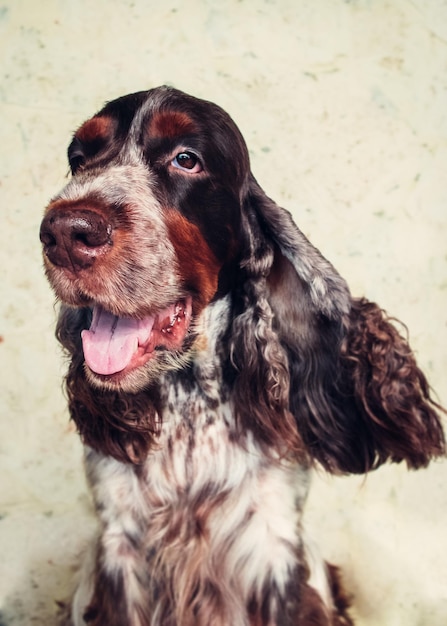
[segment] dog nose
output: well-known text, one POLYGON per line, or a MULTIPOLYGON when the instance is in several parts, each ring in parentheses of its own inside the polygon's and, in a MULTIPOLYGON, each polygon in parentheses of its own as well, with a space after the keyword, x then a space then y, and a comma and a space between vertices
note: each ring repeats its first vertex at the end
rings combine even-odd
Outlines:
POLYGON ((51 263, 59 267, 69 268, 75 271, 91 267, 97 258, 105 254, 113 246, 112 235, 112 226, 106 219, 97 212, 87 209, 64 209, 54 208, 49 210, 42 222, 40 230, 40 239, 43 245, 44 252, 51 263))

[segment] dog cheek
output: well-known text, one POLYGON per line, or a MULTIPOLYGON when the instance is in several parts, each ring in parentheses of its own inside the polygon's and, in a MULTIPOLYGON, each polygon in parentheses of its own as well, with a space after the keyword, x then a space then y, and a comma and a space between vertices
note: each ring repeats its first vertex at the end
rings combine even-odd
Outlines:
POLYGON ((221 265, 207 244, 199 228, 174 210, 167 210, 166 215, 166 223, 169 236, 175 250, 182 282, 187 289, 194 291, 198 298, 198 302, 201 308, 205 307, 213 298, 217 291, 218 285, 218 278, 221 265))

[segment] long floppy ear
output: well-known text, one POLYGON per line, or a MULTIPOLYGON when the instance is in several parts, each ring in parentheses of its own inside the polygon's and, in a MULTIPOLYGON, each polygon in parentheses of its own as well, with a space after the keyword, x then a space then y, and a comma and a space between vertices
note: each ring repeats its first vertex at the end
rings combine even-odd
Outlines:
POLYGON ((353 299, 345 282, 297 228, 290 215, 266 196, 255 180, 251 177, 246 209, 246 226, 251 235, 243 265, 246 272, 244 294, 247 311, 255 312, 253 330, 244 334, 242 320, 237 323, 233 357, 240 351, 237 364, 240 373, 246 367, 247 373, 241 384, 241 401, 251 380, 255 380, 253 395, 266 399, 264 405, 274 405, 271 398, 277 398, 276 413, 282 412, 282 419, 264 418, 265 423, 256 420, 261 434, 270 433, 265 439, 271 444, 275 428, 289 447, 301 438, 311 456, 332 472, 361 473, 377 467, 388 460, 395 462, 406 461, 410 468, 425 466, 432 457, 443 454, 445 450, 443 430, 435 409, 441 409, 431 399, 427 380, 417 365, 405 338, 401 336, 392 322, 378 306, 364 299, 353 299), (285 419, 291 412, 296 423, 295 434, 285 435, 291 420, 285 419), (261 375, 258 383, 259 367, 271 373, 261 375))

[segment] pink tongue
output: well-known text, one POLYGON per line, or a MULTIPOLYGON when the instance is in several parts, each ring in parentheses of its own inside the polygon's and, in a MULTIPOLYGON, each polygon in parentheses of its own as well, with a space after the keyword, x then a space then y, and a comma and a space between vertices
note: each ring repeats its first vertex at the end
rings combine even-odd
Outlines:
POLYGON ((119 318, 99 307, 95 307, 93 311, 93 317, 91 326, 89 330, 83 330, 81 334, 85 360, 87 364, 95 373, 103 375, 110 375, 124 370, 129 364, 139 345, 144 345, 149 339, 154 322, 154 317, 148 317, 143 320, 139 320, 128 318, 119 318))

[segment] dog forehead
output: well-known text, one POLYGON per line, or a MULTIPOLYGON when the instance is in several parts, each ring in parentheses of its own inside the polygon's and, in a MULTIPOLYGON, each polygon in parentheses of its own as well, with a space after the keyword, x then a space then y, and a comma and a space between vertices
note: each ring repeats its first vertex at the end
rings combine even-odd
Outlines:
POLYGON ((148 91, 144 101, 136 112, 130 130, 130 135, 142 130, 150 137, 158 139, 162 138, 175 139, 183 136, 200 135, 210 141, 221 135, 237 135, 239 131, 231 118, 222 108, 210 101, 195 97, 171 87, 160 87, 148 91))
POLYGON ((127 162, 144 160, 143 150, 170 151, 175 147, 195 149, 207 163, 209 168, 225 179, 234 180, 239 184, 243 182, 250 168, 248 150, 240 130, 227 112, 213 102, 195 97, 171 87, 157 87, 150 90, 126 95, 110 101, 93 117, 85 122, 76 132, 68 153, 79 144, 79 151, 89 159, 100 158, 104 161, 119 158, 127 162))
POLYGON ((192 96, 172 87, 162 86, 143 92, 125 95, 110 101, 95 115, 80 126, 74 135, 83 142, 88 143, 99 138, 106 138, 118 134, 137 138, 143 129, 148 137, 173 139, 185 135, 200 134, 205 128, 208 138, 214 135, 213 128, 218 135, 222 133, 238 134, 234 123, 226 112, 217 105, 209 101, 192 96))

